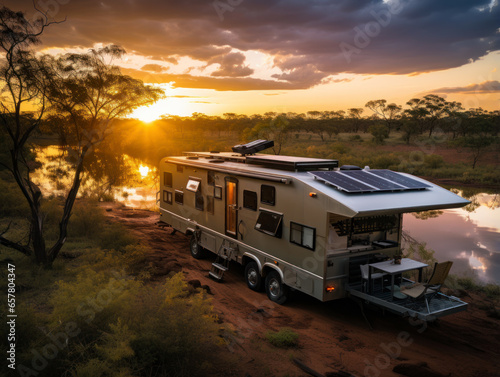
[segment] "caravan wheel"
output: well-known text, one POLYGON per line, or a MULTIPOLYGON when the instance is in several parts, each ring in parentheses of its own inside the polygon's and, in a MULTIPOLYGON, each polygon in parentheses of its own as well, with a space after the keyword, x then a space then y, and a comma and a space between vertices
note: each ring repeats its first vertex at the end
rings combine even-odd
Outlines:
POLYGON ((267 274, 265 281, 265 287, 268 298, 272 301, 280 305, 285 303, 288 298, 288 287, 282 283, 280 275, 276 271, 272 271, 267 274))
POLYGON ((261 275, 260 275, 258 266, 256 262, 248 262, 245 268, 245 279, 248 287, 253 290, 256 291, 260 291, 262 290, 263 280, 261 275))
POLYGON ((195 235, 194 234, 191 236, 190 245, 190 251, 192 256, 196 259, 202 259, 206 257, 206 250, 201 246, 198 243, 195 235))

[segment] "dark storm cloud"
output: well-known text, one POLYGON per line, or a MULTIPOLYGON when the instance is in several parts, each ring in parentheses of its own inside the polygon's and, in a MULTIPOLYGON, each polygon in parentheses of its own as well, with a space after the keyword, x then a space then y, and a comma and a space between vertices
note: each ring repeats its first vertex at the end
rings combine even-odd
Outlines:
POLYGON ((432 90, 433 93, 500 93, 500 81, 486 81, 478 84, 471 84, 464 87, 448 87, 436 89, 432 90))
MULTIPOLYGON (((51 26, 42 37, 46 45, 67 47, 78 45, 87 47, 96 42, 120 44, 128 50, 146 56, 152 56, 174 61, 183 56, 221 65, 214 75, 228 77, 218 80, 218 85, 228 80, 222 87, 232 87, 235 77, 247 82, 252 89, 259 81, 251 78, 252 70, 242 58, 236 63, 225 62, 223 55, 230 54, 232 47, 242 51, 257 50, 275 56, 274 64, 283 71, 263 86, 273 89, 310 87, 319 84, 327 76, 344 72, 366 74, 415 74, 458 67, 500 48, 499 33, 500 6, 489 7, 490 0, 388 0, 342 0, 336 1, 314 0, 245 0, 235 7, 236 1, 218 0, 226 7, 216 10, 212 0, 162 1, 114 0, 64 0, 65 5, 53 6, 52 15, 55 19, 68 18, 64 24, 51 26)), ((7 5, 13 9, 31 9, 31 0, 16 1, 8 0, 7 5)), ((190 77, 193 82, 207 83, 200 78, 190 77)))
POLYGON ((251 75, 255 71, 244 64, 246 58, 244 54, 237 52, 239 53, 229 53, 214 57, 208 60, 207 65, 210 65, 216 63, 220 65, 217 71, 213 72, 210 76, 225 77, 243 77, 251 75))

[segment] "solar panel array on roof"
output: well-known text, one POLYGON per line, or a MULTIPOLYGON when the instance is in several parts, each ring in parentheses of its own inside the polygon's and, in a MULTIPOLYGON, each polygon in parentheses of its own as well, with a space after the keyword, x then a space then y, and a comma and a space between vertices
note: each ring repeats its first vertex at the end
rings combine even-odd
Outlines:
POLYGON ((333 186, 342 191, 350 193, 383 192, 386 191, 397 191, 420 190, 427 188, 431 186, 393 171, 384 169, 378 170, 357 170, 335 171, 319 171, 309 172, 314 178, 333 186))

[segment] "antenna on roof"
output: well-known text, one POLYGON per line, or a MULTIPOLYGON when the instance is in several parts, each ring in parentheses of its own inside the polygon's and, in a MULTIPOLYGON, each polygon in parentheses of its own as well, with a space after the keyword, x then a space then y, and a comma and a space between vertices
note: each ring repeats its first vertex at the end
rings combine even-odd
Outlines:
POLYGON ((239 153, 243 156, 250 154, 254 154, 260 151, 270 148, 274 146, 274 141, 270 141, 259 139, 261 140, 257 140, 244 144, 237 145, 232 147, 232 151, 236 153, 239 153))

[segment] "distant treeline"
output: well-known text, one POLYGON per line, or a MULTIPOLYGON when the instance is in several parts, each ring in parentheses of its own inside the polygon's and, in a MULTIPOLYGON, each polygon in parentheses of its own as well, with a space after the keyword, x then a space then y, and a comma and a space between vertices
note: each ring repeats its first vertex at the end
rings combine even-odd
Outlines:
POLYGON ((451 133, 453 138, 481 133, 496 135, 500 130, 500 111, 487 111, 480 108, 465 110, 460 103, 447 101, 443 98, 436 95, 428 95, 422 98, 414 98, 406 103, 407 109, 394 103, 388 104, 386 100, 379 100, 369 101, 364 108, 351 108, 346 111, 309 111, 305 113, 289 112, 285 113, 269 112, 262 114, 247 115, 232 113, 226 113, 221 116, 211 116, 200 113, 194 113, 188 117, 166 115, 154 123, 158 126, 169 126, 181 135, 192 132, 209 132, 220 136, 223 132, 235 132, 243 136, 252 136, 252 130, 256 131, 278 127, 288 132, 305 132, 319 135, 322 141, 340 133, 374 132, 373 126, 383 126, 383 131, 388 135, 394 131, 402 132, 404 140, 409 144, 413 137, 420 135, 426 135, 430 137, 435 133, 451 133))

